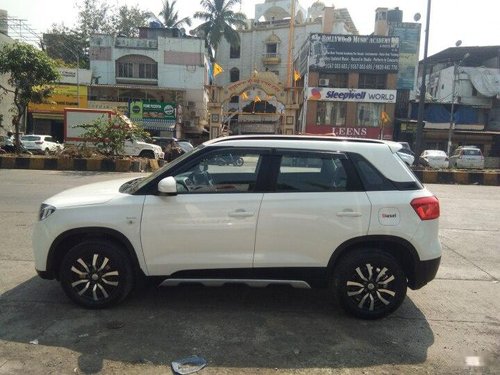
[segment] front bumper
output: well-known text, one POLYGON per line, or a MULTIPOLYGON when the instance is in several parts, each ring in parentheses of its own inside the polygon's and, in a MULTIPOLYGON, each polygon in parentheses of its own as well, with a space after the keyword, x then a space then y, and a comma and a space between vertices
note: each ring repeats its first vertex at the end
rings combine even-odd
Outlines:
POLYGON ((429 282, 434 279, 436 275, 439 268, 441 257, 439 257, 434 259, 422 261, 418 261, 415 265, 414 273, 414 277, 409 282, 409 287, 414 290, 419 289, 426 285, 429 282))
POLYGON ((39 277, 43 279, 50 280, 54 279, 55 277, 52 273, 48 271, 44 271, 36 270, 37 273, 39 277))

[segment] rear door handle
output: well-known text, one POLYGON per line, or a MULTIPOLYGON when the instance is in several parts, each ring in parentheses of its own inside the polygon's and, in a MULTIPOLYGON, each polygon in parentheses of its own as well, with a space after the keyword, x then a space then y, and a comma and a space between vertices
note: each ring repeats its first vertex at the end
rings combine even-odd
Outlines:
POLYGON ((254 216, 254 212, 247 211, 243 209, 238 209, 234 211, 228 213, 228 216, 237 218, 241 218, 250 217, 254 216))
POLYGON ((337 216, 342 217, 361 217, 363 213, 350 210, 343 210, 345 211, 337 212, 336 214, 337 216))

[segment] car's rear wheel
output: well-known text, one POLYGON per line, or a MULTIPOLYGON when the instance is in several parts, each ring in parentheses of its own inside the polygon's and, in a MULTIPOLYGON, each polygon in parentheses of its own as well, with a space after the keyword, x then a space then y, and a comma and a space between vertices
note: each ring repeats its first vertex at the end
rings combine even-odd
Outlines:
POLYGON ((401 266, 391 255, 376 249, 365 249, 348 254, 342 258, 335 268, 333 282, 334 292, 341 306, 348 312, 359 318, 368 319, 376 319, 384 317, 396 310, 401 304, 406 296, 407 284, 406 276, 401 266))
POLYGON ((45 148, 44 153, 46 155, 50 155, 50 149, 49 148, 45 148))
POLYGON ((130 260, 122 247, 110 241, 96 239, 84 241, 71 249, 64 257, 61 263, 59 274, 62 287, 68 297, 76 303, 84 307, 93 309, 109 307, 122 301, 131 291, 134 281, 133 272, 130 260))

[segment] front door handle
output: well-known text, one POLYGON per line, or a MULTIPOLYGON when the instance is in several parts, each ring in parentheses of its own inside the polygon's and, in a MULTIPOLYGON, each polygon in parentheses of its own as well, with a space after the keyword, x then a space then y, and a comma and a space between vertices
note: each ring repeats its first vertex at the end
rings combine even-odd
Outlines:
POLYGON ((250 217, 254 216, 254 212, 243 210, 245 209, 238 209, 234 211, 228 213, 228 216, 237 218, 241 218, 250 217))

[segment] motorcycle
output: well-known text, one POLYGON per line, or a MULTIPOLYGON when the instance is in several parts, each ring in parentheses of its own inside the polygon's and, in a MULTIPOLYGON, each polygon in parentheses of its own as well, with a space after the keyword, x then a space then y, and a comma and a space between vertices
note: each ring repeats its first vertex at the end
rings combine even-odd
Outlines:
POLYGON ((214 160, 215 164, 219 165, 220 166, 228 165, 241 166, 245 163, 243 158, 238 156, 234 156, 230 153, 227 154, 225 154, 217 156, 214 160))

